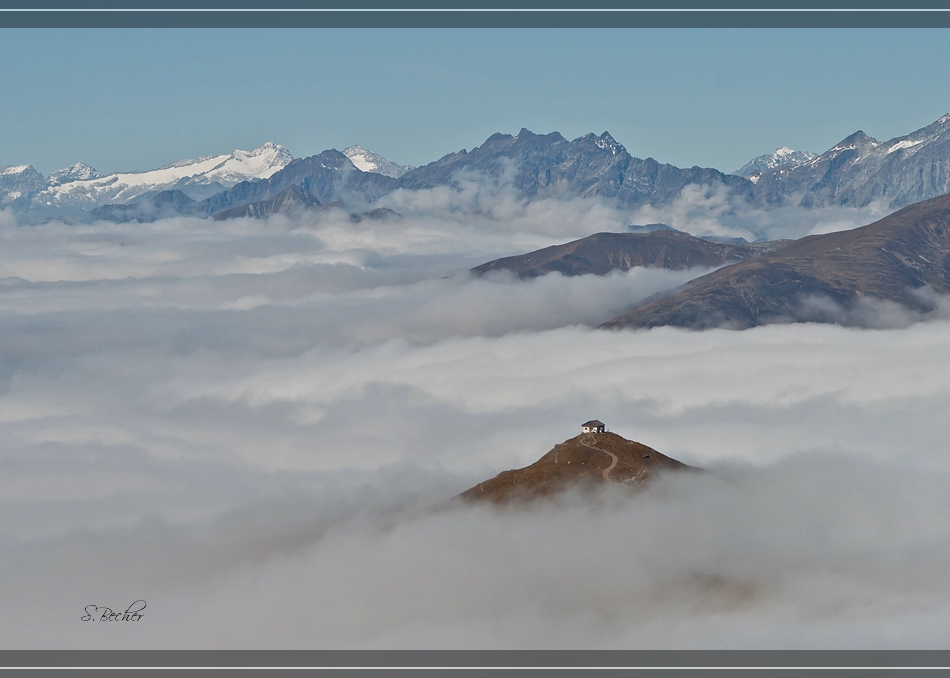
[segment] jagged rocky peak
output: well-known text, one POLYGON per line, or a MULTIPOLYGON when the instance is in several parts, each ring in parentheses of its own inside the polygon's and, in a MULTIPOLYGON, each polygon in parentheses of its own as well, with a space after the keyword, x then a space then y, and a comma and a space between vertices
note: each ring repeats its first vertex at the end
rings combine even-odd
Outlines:
POLYGON ((572 140, 567 145, 568 153, 578 157, 586 158, 590 162, 611 164, 617 162, 620 156, 626 156, 627 152, 624 146, 614 139, 609 132, 605 131, 600 135, 590 132, 572 140))
POLYGON ((616 155, 627 150, 618 142, 605 130, 599 137, 595 137, 594 143, 599 148, 611 151, 612 154, 616 155))

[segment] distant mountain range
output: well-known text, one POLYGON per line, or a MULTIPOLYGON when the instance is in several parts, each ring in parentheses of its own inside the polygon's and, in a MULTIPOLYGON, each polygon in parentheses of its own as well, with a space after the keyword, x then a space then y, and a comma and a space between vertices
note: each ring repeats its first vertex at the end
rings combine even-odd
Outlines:
MULTIPOLYGON (((342 153, 333 149, 296 161, 284 147, 270 142, 253 150, 183 161, 156 170, 102 175, 82 163, 45 177, 28 165, 0 167, 0 207, 41 216, 84 215, 103 206, 137 204, 140 215, 167 214, 181 204, 184 214, 210 216, 254 203, 269 202, 294 185, 311 194, 321 205, 339 201, 368 204, 398 189, 425 189, 452 185, 465 178, 486 177, 513 187, 524 199, 598 197, 614 201, 620 207, 669 205, 688 185, 728 189, 736 201, 764 209, 783 207, 865 206, 879 201, 892 210, 950 192, 950 113, 919 131, 881 143, 858 131, 819 156, 785 148, 751 160, 734 175, 711 168, 683 168, 633 156, 608 133, 585 135, 569 141, 556 132, 538 135, 523 129, 516 135, 496 133, 475 149, 457 151, 421 167, 400 166, 360 146, 351 146, 342 153), (199 205, 195 207, 180 197, 160 194, 176 190, 199 205)), ((108 211, 98 211, 93 217, 104 218, 108 211)))

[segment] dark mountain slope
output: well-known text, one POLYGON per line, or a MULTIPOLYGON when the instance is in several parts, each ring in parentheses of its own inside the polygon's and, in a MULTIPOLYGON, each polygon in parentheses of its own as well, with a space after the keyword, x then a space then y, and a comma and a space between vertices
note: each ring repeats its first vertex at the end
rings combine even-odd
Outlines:
POLYGON ((106 220, 118 223, 134 221, 143 222, 150 222, 163 218, 179 216, 206 216, 205 208, 201 203, 197 202, 180 190, 173 189, 160 192, 133 202, 124 204, 111 204, 102 206, 89 211, 94 218, 106 220))
POLYGON ((603 275, 615 269, 628 270, 635 267, 682 269, 696 267, 710 268, 758 256, 777 248, 782 243, 767 243, 747 244, 713 242, 670 230, 658 230, 647 233, 598 233, 566 244, 549 247, 525 254, 494 260, 473 268, 472 272, 479 276, 495 270, 509 270, 524 278, 536 277, 555 271, 568 276, 588 274, 603 275))
POLYGON ((346 156, 335 150, 328 150, 318 155, 291 161, 288 165, 265 180, 239 183, 230 189, 206 199, 203 203, 208 214, 215 214, 238 206, 270 200, 289 188, 296 186, 309 193, 324 205, 355 195, 362 200, 371 201, 399 186, 397 180, 377 173, 367 173, 359 171, 346 156))
POLYGON ((274 214, 282 214, 290 216, 296 216, 307 210, 321 208, 322 203, 301 187, 296 185, 292 185, 271 199, 250 203, 219 212, 212 217, 216 220, 245 217, 265 218, 274 214))

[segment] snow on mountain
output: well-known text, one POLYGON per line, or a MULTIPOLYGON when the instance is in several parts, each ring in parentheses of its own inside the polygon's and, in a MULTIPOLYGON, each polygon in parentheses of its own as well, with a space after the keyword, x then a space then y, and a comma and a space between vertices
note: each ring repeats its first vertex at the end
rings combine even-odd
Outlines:
POLYGON ((24 200, 28 200, 28 196, 43 188, 45 184, 45 178, 30 165, 0 166, 0 207, 20 203, 24 200))
POLYGON ((357 168, 364 172, 373 172, 394 178, 398 178, 413 168, 412 166, 405 166, 394 163, 386 159, 372 151, 365 149, 357 145, 346 148, 343 152, 357 168))
POLYGON ((926 140, 910 140, 906 139, 895 143, 884 152, 888 154, 902 149, 909 148, 923 144, 926 140))
POLYGON ((96 179, 102 176, 98 171, 85 163, 78 162, 67 168, 59 170, 51 174, 47 179, 48 184, 53 185, 59 185, 75 181, 96 179))
POLYGON ((292 156, 283 146, 270 142, 250 151, 236 150, 232 153, 179 161, 154 170, 139 172, 117 173, 57 183, 49 182, 46 188, 33 197, 33 204, 42 207, 76 207, 88 209, 107 204, 127 203, 144 195, 174 188, 197 200, 231 187, 240 182, 266 179, 290 163, 292 156))
POLYGON ((19 175, 25 172, 26 170, 31 169, 31 165, 21 165, 17 166, 8 166, 0 167, 0 176, 8 176, 19 175))
POLYGON ((910 156, 936 144, 945 144, 950 133, 950 112, 930 125, 908 135, 896 138, 880 144, 879 155, 886 156, 898 151, 905 151, 904 156, 910 156))
POLYGON ((861 131, 855 132, 824 153, 806 162, 761 173, 755 185, 758 200, 769 207, 790 205, 808 207, 839 205, 862 207, 881 200, 891 209, 898 209, 907 205, 950 193, 950 114, 946 114, 933 123, 912 133, 883 142, 876 140, 861 131))
POLYGON ((752 159, 741 168, 731 173, 749 178, 776 167, 801 165, 816 158, 817 154, 803 151, 799 151, 783 146, 770 153, 752 159))
POLYGON ((581 138, 592 140, 596 147, 602 150, 609 151, 615 156, 619 153, 625 152, 626 149, 607 132, 606 131, 599 137, 592 133, 588 134, 581 138))

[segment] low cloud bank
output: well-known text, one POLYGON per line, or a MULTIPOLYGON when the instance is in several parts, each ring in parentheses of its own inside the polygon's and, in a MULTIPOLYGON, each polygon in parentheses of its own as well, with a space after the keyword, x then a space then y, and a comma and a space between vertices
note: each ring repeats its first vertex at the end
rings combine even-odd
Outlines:
POLYGON ((845 305, 824 296, 811 296, 804 298, 801 302, 799 311, 801 319, 810 322, 835 323, 847 326, 876 329, 889 329, 906 328, 913 324, 938 319, 950 319, 950 299, 937 293, 931 286, 927 285, 919 288, 907 290, 908 304, 902 304, 892 301, 866 297, 862 297, 854 303, 845 305))

